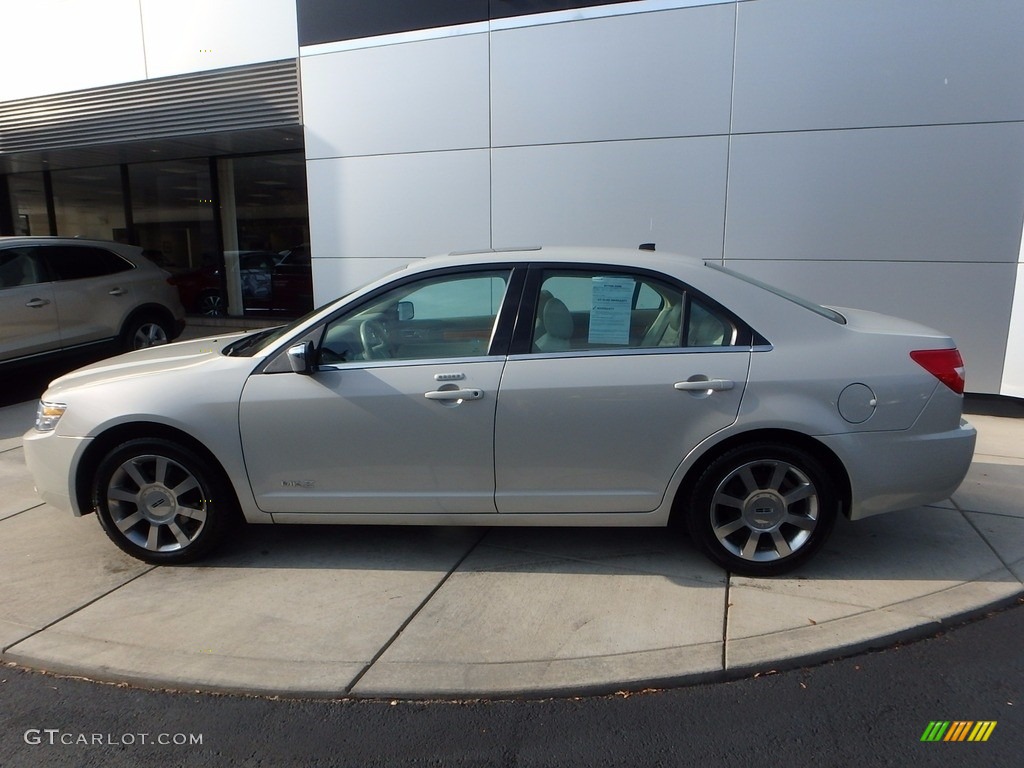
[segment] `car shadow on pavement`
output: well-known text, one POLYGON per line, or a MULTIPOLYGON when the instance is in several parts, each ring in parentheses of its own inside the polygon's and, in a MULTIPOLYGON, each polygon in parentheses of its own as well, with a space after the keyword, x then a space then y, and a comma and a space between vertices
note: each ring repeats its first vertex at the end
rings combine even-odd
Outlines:
MULTIPOLYGON (((429 526, 244 525, 232 541, 198 565, 211 568, 306 569, 414 569, 436 567, 442 553, 460 552, 459 571, 543 571, 575 573, 635 572, 656 573, 685 584, 721 585, 728 574, 705 559, 679 530, 659 528, 489 528, 429 526)), ((919 582, 926 591, 980 579, 1005 579, 1011 567, 1024 559, 1024 520, 958 510, 950 501, 939 505, 905 510, 854 522, 840 519, 832 536, 815 558, 800 569, 781 577, 744 580, 776 585, 785 582, 919 582), (1015 539, 1007 529, 1019 529, 1015 539)))
POLYGON ((216 553, 196 565, 209 568, 254 569, 302 569, 411 570, 449 568, 465 572, 558 572, 584 574, 639 573, 658 575, 687 584, 721 585, 726 575, 689 546, 687 540, 676 531, 662 528, 627 529, 617 528, 506 528, 431 526, 304 525, 248 525, 216 553))

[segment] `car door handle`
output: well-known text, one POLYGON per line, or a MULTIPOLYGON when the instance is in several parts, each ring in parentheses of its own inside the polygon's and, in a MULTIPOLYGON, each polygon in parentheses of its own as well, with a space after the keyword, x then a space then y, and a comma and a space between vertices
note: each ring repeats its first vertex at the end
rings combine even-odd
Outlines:
POLYGON ((113 296, 121 296, 126 294, 127 292, 126 290, 119 287, 115 287, 107 293, 110 295, 113 296))
POLYGON ((674 389, 684 391, 722 391, 734 389, 735 384, 732 380, 722 379, 705 379, 703 380, 691 380, 674 383, 674 389))
POLYGON ((34 298, 26 302, 25 306, 31 308, 39 308, 50 304, 50 301, 38 298, 34 298))
POLYGON ((483 398, 483 391, 479 389, 452 389, 450 390, 439 390, 426 392, 424 396, 428 399, 442 401, 467 400, 475 400, 483 398))

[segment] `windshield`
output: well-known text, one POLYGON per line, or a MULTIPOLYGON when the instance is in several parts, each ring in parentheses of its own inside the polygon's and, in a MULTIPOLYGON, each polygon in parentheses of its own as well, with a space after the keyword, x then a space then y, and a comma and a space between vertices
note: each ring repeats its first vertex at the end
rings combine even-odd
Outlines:
POLYGON ((224 347, 221 353, 227 356, 251 357, 263 346, 264 342, 274 340, 281 336, 289 326, 280 326, 280 327, 264 329, 248 335, 224 347))
POLYGON ((747 275, 737 272, 715 263, 705 262, 706 266, 734 277, 796 304, 836 323, 846 325, 846 318, 834 310, 817 304, 801 297, 796 296, 776 287, 758 280, 747 275))
POLYGON ((248 335, 228 345, 221 351, 225 356, 252 357, 263 349, 298 327, 309 319, 323 310, 328 305, 322 305, 288 324, 271 328, 264 329, 248 335))

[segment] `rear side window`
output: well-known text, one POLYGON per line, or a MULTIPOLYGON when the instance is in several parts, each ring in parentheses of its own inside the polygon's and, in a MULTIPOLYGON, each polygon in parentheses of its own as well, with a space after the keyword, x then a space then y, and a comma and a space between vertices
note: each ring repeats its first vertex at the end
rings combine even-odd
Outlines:
POLYGON ((57 280, 72 280, 110 275, 135 268, 132 264, 118 255, 105 249, 92 246, 61 245, 63 246, 45 246, 40 249, 49 265, 51 272, 57 280))
POLYGON ((600 350, 731 346, 738 343, 738 326, 731 318, 681 287, 647 275, 583 270, 545 270, 534 315, 531 351, 543 353, 600 350))

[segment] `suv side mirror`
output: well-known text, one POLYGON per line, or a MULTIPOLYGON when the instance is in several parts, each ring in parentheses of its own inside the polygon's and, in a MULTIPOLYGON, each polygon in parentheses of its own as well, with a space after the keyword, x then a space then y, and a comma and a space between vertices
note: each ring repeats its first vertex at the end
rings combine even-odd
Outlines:
POLYGON ((413 302, 408 301, 401 301, 397 303, 398 319, 401 322, 411 321, 415 315, 413 302))
POLYGON ((316 371, 314 363, 315 349, 313 341, 309 340, 292 346, 287 350, 287 356, 292 372, 308 376, 316 371))

